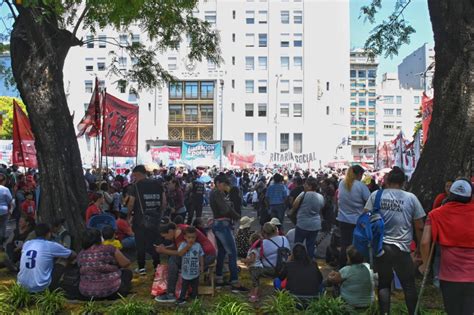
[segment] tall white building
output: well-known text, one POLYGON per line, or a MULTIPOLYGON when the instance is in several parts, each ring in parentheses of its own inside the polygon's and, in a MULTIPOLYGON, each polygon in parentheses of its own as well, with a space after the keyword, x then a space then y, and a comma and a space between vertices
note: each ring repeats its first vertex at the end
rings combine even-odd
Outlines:
MULTIPOLYGON (((222 111, 222 132, 224 143, 224 153, 235 152, 245 154, 265 152, 280 152, 288 150, 298 153, 315 152, 317 159, 323 163, 333 158, 336 148, 343 137, 349 136, 349 57, 349 1, 303 0, 208 0, 199 2, 195 15, 213 24, 220 31, 222 56, 225 62, 219 67, 210 62, 192 63, 186 57, 188 50, 186 37, 177 50, 170 50, 158 56, 158 61, 180 81, 177 85, 159 87, 155 89, 138 91, 138 96, 127 88, 116 85, 117 77, 107 77, 107 67, 112 61, 108 51, 119 52, 118 66, 125 71, 136 61, 116 47, 109 44, 108 38, 113 37, 120 42, 139 41, 146 44, 147 36, 134 27, 121 34, 105 28, 94 35, 83 33, 78 36, 94 36, 100 40, 83 47, 71 49, 64 68, 64 78, 71 112, 75 111, 75 125, 79 122, 91 97, 94 79, 96 74, 109 93, 139 106, 139 160, 146 160, 147 142, 159 145, 181 146, 181 141, 218 141, 220 137, 222 111)), ((82 144, 83 155, 92 154, 94 146, 82 144)), ((311 167, 320 167, 316 163, 311 167)))
POLYGON ((426 43, 403 59, 403 60, 398 66, 398 79, 402 87, 406 89, 412 88, 429 91, 432 87, 432 81, 434 73, 434 49, 433 44, 426 43))

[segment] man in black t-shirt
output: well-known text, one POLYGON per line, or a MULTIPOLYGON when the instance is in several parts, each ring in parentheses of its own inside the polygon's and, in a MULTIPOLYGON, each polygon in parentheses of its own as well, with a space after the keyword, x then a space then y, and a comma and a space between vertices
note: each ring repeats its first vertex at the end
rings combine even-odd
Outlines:
POLYGON ((158 243, 159 237, 159 225, 163 211, 166 207, 166 196, 164 192, 163 186, 159 181, 147 178, 145 166, 141 165, 137 165, 133 170, 132 175, 135 181, 130 190, 130 197, 127 205, 130 210, 129 216, 132 216, 132 229, 135 234, 135 238, 137 253, 137 261, 138 267, 135 271, 142 275, 146 275, 145 262, 146 253, 150 254, 153 260, 153 264, 155 268, 160 262, 159 254, 155 250, 153 245, 158 243))
POLYGON ((189 225, 191 225, 193 220, 194 214, 196 214, 196 218, 201 218, 203 209, 203 201, 205 190, 204 182, 199 181, 199 176, 196 176, 193 181, 191 185, 190 202, 190 208, 188 212, 187 223, 189 225))

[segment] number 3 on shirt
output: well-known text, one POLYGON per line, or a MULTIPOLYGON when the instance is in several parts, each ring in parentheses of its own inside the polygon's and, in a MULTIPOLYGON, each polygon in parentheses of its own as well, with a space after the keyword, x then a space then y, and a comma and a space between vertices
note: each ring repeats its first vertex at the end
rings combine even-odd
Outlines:
POLYGON ((30 260, 28 261, 25 263, 26 268, 31 269, 35 268, 36 264, 37 251, 35 250, 30 250, 26 252, 26 257, 30 260))

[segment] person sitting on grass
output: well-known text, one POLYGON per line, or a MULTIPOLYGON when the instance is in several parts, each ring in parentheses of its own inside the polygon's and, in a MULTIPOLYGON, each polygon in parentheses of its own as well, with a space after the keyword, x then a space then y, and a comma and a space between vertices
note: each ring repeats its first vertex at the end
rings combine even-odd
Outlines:
POLYGON ((127 221, 128 211, 129 211, 127 207, 122 207, 119 212, 119 217, 116 221, 117 228, 116 233, 116 238, 121 242, 123 249, 131 249, 135 248, 135 237, 129 222, 127 221))
POLYGON ((0 269, 2 265, 6 267, 13 272, 18 272, 18 266, 21 256, 21 252, 23 245, 26 241, 34 238, 34 234, 35 222, 33 218, 22 215, 19 220, 18 226, 10 236, 6 242, 5 251, 5 255, 0 261, 0 269))
POLYGON ((111 245, 115 247, 117 249, 122 249, 123 247, 120 241, 116 239, 114 230, 111 225, 107 225, 102 228, 102 236, 103 240, 102 245, 111 245))
POLYGON ((345 302, 351 306, 358 308, 369 307, 374 300, 374 289, 375 285, 374 280, 374 275, 368 264, 364 262, 364 257, 357 251, 353 245, 350 245, 347 249, 347 258, 349 265, 344 267, 337 272, 333 270, 328 276, 328 282, 332 284, 340 286, 340 295, 345 302))
POLYGON ((249 244, 250 237, 254 233, 251 229, 251 225, 255 218, 251 218, 247 216, 245 216, 240 219, 240 224, 239 229, 236 236, 236 241, 238 256, 239 258, 243 258, 247 257, 247 254, 249 249, 252 244, 249 244))
MULTIPOLYGON (((261 235, 259 232, 255 232, 250 236, 249 243, 250 248, 246 258, 241 260, 244 263, 249 267, 250 274, 257 274, 263 266, 260 258, 261 244, 261 235)), ((250 289, 249 301, 253 303, 258 301, 258 282, 253 280, 253 286, 251 290, 250 289)))
POLYGON ((204 252, 201 245, 196 241, 197 237, 197 231, 195 227, 189 226, 184 230, 184 240, 180 245, 178 249, 178 256, 182 257, 181 265, 182 287, 179 298, 177 301, 178 306, 186 303, 186 297, 189 287, 192 290, 190 296, 191 300, 197 298, 198 294, 199 277, 204 271, 204 252))

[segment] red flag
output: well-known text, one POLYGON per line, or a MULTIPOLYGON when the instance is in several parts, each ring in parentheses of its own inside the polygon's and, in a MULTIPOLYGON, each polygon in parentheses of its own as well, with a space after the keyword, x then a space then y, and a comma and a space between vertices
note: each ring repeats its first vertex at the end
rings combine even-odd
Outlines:
POLYGON ((81 120, 77 127, 78 131, 77 137, 81 137, 85 134, 91 137, 95 137, 99 135, 101 130, 101 97, 99 89, 98 79, 96 77, 95 82, 95 87, 88 107, 85 116, 81 120))
POLYGON ((34 145, 35 140, 28 117, 26 115, 14 99, 13 101, 14 110, 13 117, 13 144, 12 163, 16 165, 31 168, 37 168, 37 164, 35 144, 34 145))
POLYGON ((429 98, 425 93, 423 93, 422 100, 422 121, 423 139, 423 143, 424 145, 428 138, 429 126, 432 118, 433 106, 433 98, 429 98))
POLYGON ((135 157, 137 154, 138 119, 138 106, 127 103, 107 93, 105 93, 104 111, 103 118, 104 116, 102 138, 102 146, 101 151, 103 156, 130 157, 135 157))

